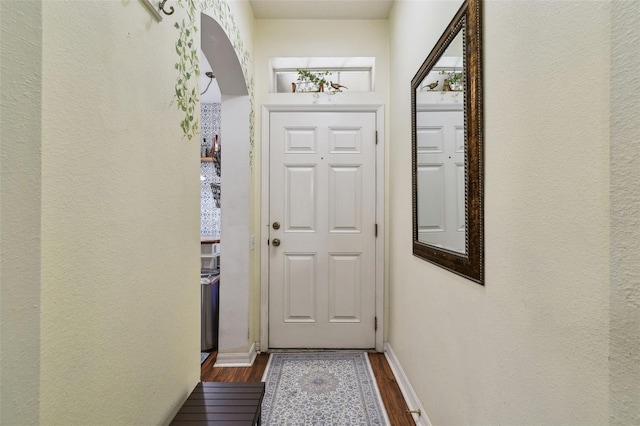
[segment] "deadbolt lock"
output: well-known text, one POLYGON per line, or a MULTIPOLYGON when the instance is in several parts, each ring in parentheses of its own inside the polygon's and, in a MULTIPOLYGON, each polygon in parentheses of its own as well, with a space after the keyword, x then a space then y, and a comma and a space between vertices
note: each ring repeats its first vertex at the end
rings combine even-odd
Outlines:
POLYGON ((280 226, 279 222, 274 222, 272 225, 273 229, 277 230, 281 227, 280 226))

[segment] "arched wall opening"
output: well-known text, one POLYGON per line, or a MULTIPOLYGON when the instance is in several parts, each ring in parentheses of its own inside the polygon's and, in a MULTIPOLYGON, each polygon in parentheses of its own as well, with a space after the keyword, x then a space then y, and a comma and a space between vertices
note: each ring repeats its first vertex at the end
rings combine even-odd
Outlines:
MULTIPOLYGON (((223 28, 211 16, 201 13, 201 49, 215 76, 221 95, 221 115, 220 132, 221 154, 221 210, 220 243, 221 260, 220 275, 218 353, 216 366, 252 364, 255 352, 249 341, 249 292, 250 276, 249 272, 250 252, 250 168, 249 157, 250 133, 250 98, 242 67, 235 50, 223 28)), ((201 69, 202 73, 210 70, 201 69)))

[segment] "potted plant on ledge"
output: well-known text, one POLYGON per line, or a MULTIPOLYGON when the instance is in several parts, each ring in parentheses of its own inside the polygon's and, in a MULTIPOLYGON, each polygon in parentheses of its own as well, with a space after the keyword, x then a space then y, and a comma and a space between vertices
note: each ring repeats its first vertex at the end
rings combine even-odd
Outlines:
POLYGON ((315 71, 317 72, 301 69, 297 69, 298 77, 297 81, 292 83, 292 92, 315 92, 313 93, 325 92, 325 88, 330 95, 348 88, 340 84, 331 81, 325 78, 333 72, 329 71, 315 71))
POLYGON ((464 87, 464 73, 461 71, 447 71, 443 70, 439 73, 446 76, 443 86, 443 91, 462 91, 464 87))

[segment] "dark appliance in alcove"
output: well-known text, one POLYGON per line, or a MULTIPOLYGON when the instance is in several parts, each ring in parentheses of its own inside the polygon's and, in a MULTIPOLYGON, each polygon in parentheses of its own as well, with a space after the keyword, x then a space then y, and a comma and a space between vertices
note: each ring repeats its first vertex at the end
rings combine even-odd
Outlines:
POLYGON ((201 352, 209 352, 218 350, 218 334, 219 312, 219 269, 201 269, 201 352))

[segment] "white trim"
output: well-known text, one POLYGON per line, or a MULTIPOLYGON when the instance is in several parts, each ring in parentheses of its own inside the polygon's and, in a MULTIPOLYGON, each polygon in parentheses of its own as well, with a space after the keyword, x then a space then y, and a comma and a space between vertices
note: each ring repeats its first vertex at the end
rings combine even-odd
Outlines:
POLYGON ((251 367, 253 364, 257 355, 256 349, 256 345, 257 344, 253 343, 248 352, 232 353, 218 353, 216 361, 213 367, 251 367))
MULTIPOLYGON (((266 111, 267 115, 266 121, 268 124, 268 116, 270 112, 378 112, 382 113, 384 110, 384 106, 380 104, 267 104, 263 106, 263 112, 266 111)), ((264 148, 265 144, 268 148, 268 138, 267 141, 262 140, 264 148)), ((263 113, 263 125, 265 122, 265 117, 263 113)), ((263 137, 265 132, 263 127, 263 137)), ((266 133, 268 137, 268 127, 266 133)))
POLYGON ((385 288, 384 284, 385 272, 384 268, 385 262, 385 156, 385 125, 384 106, 380 105, 376 111, 376 129, 377 133, 376 158, 376 219, 377 227, 376 250, 376 307, 377 327, 375 340, 376 344, 375 348, 377 352, 382 352, 384 348, 384 296, 385 288))
POLYGON ((272 358, 271 354, 269 354, 269 356, 267 364, 265 368, 265 370, 261 379, 261 382, 266 382, 267 377, 269 370, 271 366, 272 358))
POLYGON ((375 351, 382 352, 384 348, 384 300, 385 218, 384 213, 385 191, 385 127, 384 106, 379 104, 328 105, 324 104, 296 104, 280 105, 267 104, 262 106, 262 166, 261 225, 262 229, 260 242, 261 258, 261 316, 260 345, 261 351, 269 351, 268 333, 269 325, 269 289, 268 285, 269 273, 269 246, 267 245, 269 233, 269 195, 270 157, 269 152, 270 112, 376 112, 376 130, 378 134, 378 143, 376 147, 376 222, 378 226, 378 236, 376 240, 376 296, 375 307, 378 327, 375 333, 375 351))
POLYGON ((413 414, 412 415, 417 425, 424 426, 431 426, 431 423, 424 409, 401 366, 390 344, 386 341, 384 348, 385 356, 394 375, 405 400, 410 410, 420 410, 421 415, 413 414))
POLYGON ((426 103, 424 104, 417 104, 417 111, 463 111, 463 103, 426 103))
POLYGON ((269 266, 269 247, 267 243, 269 236, 269 197, 270 154, 269 145, 270 111, 266 106, 262 106, 262 132, 261 141, 262 175, 261 180, 262 184, 261 193, 261 220, 260 243, 261 273, 260 277, 261 291, 261 312, 260 347, 262 352, 266 352, 269 348, 268 333, 268 322, 269 314, 268 310, 269 302, 268 288, 269 266))

